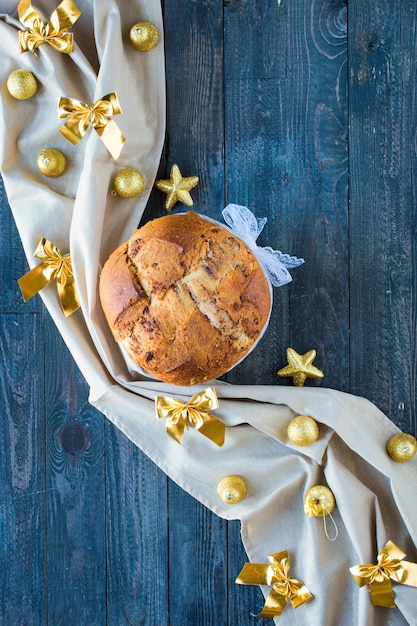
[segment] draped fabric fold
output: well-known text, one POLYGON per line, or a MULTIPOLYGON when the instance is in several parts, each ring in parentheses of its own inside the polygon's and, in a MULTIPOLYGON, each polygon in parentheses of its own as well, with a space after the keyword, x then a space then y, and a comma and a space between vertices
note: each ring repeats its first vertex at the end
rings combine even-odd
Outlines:
MULTIPOLYGON (((417 560, 417 498, 409 496, 417 490, 415 463, 396 464, 384 453, 387 440, 399 430, 372 404, 363 399, 324 388, 230 386, 216 381, 212 383, 220 402, 215 416, 227 429, 222 448, 192 427, 185 433, 183 446, 166 434, 166 419, 155 419, 155 397, 172 397, 185 404, 203 388, 175 388, 141 376, 114 342, 98 302, 97 283, 102 264, 118 245, 127 239, 142 217, 157 171, 165 135, 165 96, 163 36, 154 50, 142 55, 125 41, 134 14, 163 28, 160 0, 99 0, 76 0, 85 24, 78 32, 78 20, 73 27, 73 53, 60 55, 49 45, 38 46, 36 55, 24 55, 25 64, 43 85, 30 101, 16 103, 4 92, 0 100, 0 166, 8 198, 30 267, 34 265, 32 256, 41 236, 69 254, 81 308, 67 318, 63 315, 58 290, 47 287, 39 293, 89 385, 91 403, 101 411, 178 484, 222 518, 242 521, 242 537, 250 562, 264 563, 266 557, 286 548, 314 599, 293 610, 289 606, 276 621, 281 625, 302 626, 309 624, 352 626, 416 624, 417 588, 402 584, 395 587, 395 609, 381 609, 359 595, 368 591, 358 588, 348 569, 353 563, 373 563, 378 546, 391 539, 406 552, 411 563, 417 560), (124 110, 117 123, 126 141, 117 164, 103 147, 102 137, 90 130, 76 146, 62 136, 55 103, 70 90, 83 102, 101 102, 104 94, 116 93, 124 110), (303 494, 314 484, 328 484, 338 505, 332 513, 340 531, 336 542, 327 541, 320 518, 306 518, 303 511, 303 494), (71 166, 62 178, 44 181, 33 166, 33 157, 46 145, 53 145, 67 155, 71 166), (289 442, 286 435, 287 422, 296 415, 310 415, 321 425, 319 441, 301 450, 289 442), (140 197, 121 201, 111 193, 115 172, 124 165, 141 170, 146 186, 140 197), (243 476, 248 486, 248 496, 233 507, 222 502, 215 491, 220 478, 231 474, 243 476)), ((15 0, 3 0, 0 9, 1 84, 19 62, 19 32, 23 27, 17 16, 15 0)), ((54 0, 40 0, 35 7, 50 17, 56 7, 54 0)), ((85 128, 85 118, 77 120, 75 135, 85 128)))

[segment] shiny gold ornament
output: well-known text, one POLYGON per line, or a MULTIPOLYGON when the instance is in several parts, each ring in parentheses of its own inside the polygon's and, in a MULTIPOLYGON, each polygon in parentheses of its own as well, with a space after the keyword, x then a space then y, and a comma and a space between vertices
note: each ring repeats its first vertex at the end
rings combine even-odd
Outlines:
POLYGON ((179 168, 175 163, 171 169, 169 180, 159 180, 155 183, 157 188, 167 194, 165 205, 166 210, 170 211, 177 202, 181 202, 188 206, 193 206, 193 201, 189 191, 197 185, 199 180, 198 176, 194 176, 183 178, 179 168))
POLYGON ((114 189, 119 196, 126 198, 132 198, 140 195, 144 188, 144 179, 141 173, 137 170, 128 166, 119 171, 116 175, 114 181, 114 189))
POLYGON ((335 500, 332 492, 328 487, 321 485, 317 485, 308 489, 304 497, 304 511, 307 517, 317 517, 329 515, 333 510, 335 506, 335 500))
POLYGON ((232 476, 227 476, 220 480, 217 489, 217 493, 222 500, 227 504, 235 504, 245 498, 247 494, 247 486, 245 480, 241 477, 237 475, 230 475, 232 476))
POLYGON ((264 607, 258 616, 273 619, 279 616, 285 608, 289 600, 293 607, 297 608, 303 604, 313 599, 313 596, 304 583, 294 578, 290 577, 290 561, 287 550, 268 555, 269 564, 260 563, 245 563, 235 582, 239 584, 256 585, 266 585, 273 586, 265 601, 264 607))
POLYGON ((319 433, 319 428, 316 421, 309 416, 301 415, 292 419, 289 423, 287 429, 287 434, 290 441, 296 445, 301 446, 307 446, 312 444, 318 439, 319 433))
POLYGON ((37 161, 37 165, 40 172, 47 177, 54 178, 61 176, 65 169, 66 165, 66 160, 64 154, 55 148, 46 148, 39 153, 37 161))
POLYGON ((7 88, 11 96, 19 100, 25 100, 30 98, 37 92, 37 82, 35 76, 29 70, 17 69, 10 74, 7 80, 7 88))
POLYGON ((157 27, 149 21, 140 21, 131 27, 129 35, 132 44, 138 51, 148 51, 154 48, 157 44, 159 40, 159 35, 157 27))
POLYGON ((278 376, 285 377, 292 377, 293 381, 296 386, 303 386, 307 378, 324 378, 324 373, 320 370, 311 364, 316 357, 316 350, 311 350, 303 355, 298 354, 294 349, 288 348, 286 352, 288 363, 289 364, 277 372, 278 376))
POLYGON ((73 49, 73 35, 66 32, 78 19, 81 13, 73 0, 63 0, 52 14, 48 22, 44 23, 41 17, 35 10, 32 5, 30 0, 20 0, 18 7, 19 20, 27 30, 23 30, 19 31, 19 45, 21 53, 29 51, 35 54, 36 49, 43 44, 47 43, 56 50, 62 53, 71 54, 73 49))
POLYGON ((387 447, 387 452, 392 459, 397 462, 406 462, 413 458, 417 451, 417 442, 416 438, 409 434, 404 433, 395 434, 388 442, 387 447))

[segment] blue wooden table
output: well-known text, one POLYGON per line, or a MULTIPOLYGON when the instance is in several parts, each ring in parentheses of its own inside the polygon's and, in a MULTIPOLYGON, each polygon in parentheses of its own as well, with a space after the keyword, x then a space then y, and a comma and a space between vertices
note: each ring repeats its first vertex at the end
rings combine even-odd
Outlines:
MULTIPOLYGON (((316 365, 326 373, 323 381, 306 381, 361 395, 376 403, 402 430, 416 435, 416 326, 417 302, 416 237, 417 6, 414 0, 356 0, 348 5, 342 0, 165 0, 164 9, 167 82, 167 137, 159 177, 164 179, 175 162, 185 175, 198 175, 201 183, 193 193, 196 209, 217 219, 228 202, 242 203, 269 220, 259 241, 307 259, 305 264, 293 272, 294 282, 276 291, 271 325, 260 346, 226 378, 238 384, 292 384, 275 373, 286 364, 285 351, 289 345, 301 353, 317 349, 316 365)), ((234 580, 246 559, 240 540, 238 523, 220 520, 176 486, 123 435, 87 403, 88 389, 38 297, 24 305, 16 281, 28 268, 4 193, 1 187, 0 396, 0 625, 41 625, 250 626, 263 604, 259 588, 235 586, 234 580)), ((164 214, 162 193, 154 190, 144 219, 164 214)))

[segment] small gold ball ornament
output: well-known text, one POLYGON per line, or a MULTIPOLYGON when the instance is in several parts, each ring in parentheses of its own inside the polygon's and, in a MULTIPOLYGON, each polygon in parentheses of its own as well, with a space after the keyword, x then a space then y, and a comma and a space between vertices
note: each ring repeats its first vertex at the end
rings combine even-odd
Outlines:
POLYGON ((316 485, 307 490, 304 497, 304 511, 307 517, 316 517, 328 515, 332 512, 335 506, 335 501, 333 493, 328 487, 321 485, 316 485))
POLYGON ((387 452, 392 459, 397 462, 407 462, 413 458, 417 451, 417 442, 416 438, 409 434, 404 433, 395 434, 388 442, 387 447, 387 452))
POLYGON ((141 194, 144 188, 144 179, 141 173, 137 170, 128 166, 119 171, 116 175, 114 181, 114 188, 117 194, 122 197, 127 198, 135 197, 141 194))
POLYGON ((319 433, 319 428, 316 421, 308 415, 299 415, 290 421, 287 428, 287 434, 290 441, 296 445, 301 446, 307 446, 312 444, 318 439, 319 433))
POLYGON ((36 79, 31 71, 22 69, 17 69, 11 73, 8 77, 6 85, 11 96, 19 100, 25 100, 31 98, 36 92, 38 87, 36 79))
POLYGON ((247 494, 247 486, 245 480, 241 477, 236 475, 233 475, 222 478, 218 484, 217 491, 220 498, 227 504, 234 504, 245 498, 247 494))
POLYGON ((54 178, 61 176, 65 169, 66 165, 66 160, 64 154, 55 148, 46 148, 39 153, 37 161, 37 165, 40 172, 47 177, 54 178))
POLYGON ((138 51, 148 51, 154 48, 157 44, 159 40, 159 35, 158 30, 155 25, 148 21, 140 21, 131 27, 129 35, 132 44, 138 51))

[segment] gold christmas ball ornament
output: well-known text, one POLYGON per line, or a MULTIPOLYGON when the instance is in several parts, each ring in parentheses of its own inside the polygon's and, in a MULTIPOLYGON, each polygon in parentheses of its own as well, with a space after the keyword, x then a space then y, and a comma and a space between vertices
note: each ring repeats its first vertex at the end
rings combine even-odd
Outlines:
POLYGON ((388 442, 387 447, 387 452, 392 459, 397 462, 407 462, 413 458, 417 451, 417 441, 415 437, 409 434, 404 433, 395 434, 388 442))
POLYGON ((133 47, 140 51, 148 51, 154 48, 157 44, 159 40, 159 32, 155 25, 148 21, 140 21, 131 27, 129 35, 133 47))
POLYGON ((61 176, 65 169, 66 165, 66 160, 64 154, 55 148, 46 148, 39 153, 37 161, 37 165, 39 170, 43 175, 51 178, 55 178, 61 176))
POLYGON ((304 511, 307 517, 319 517, 329 515, 333 510, 335 506, 335 500, 332 492, 328 487, 321 485, 316 485, 307 490, 304 497, 304 511))
POLYGON ((319 428, 317 422, 312 418, 306 415, 299 415, 291 420, 288 425, 287 430, 288 439, 297 446, 307 446, 312 444, 318 439, 319 433, 319 428))
POLYGON ((233 475, 222 478, 218 484, 217 493, 222 500, 227 504, 236 504, 247 496, 247 486, 245 480, 241 477, 236 475, 233 475))
POLYGON ((131 167, 127 167, 119 171, 116 175, 114 181, 114 189, 119 196, 126 198, 132 198, 140 195, 144 188, 144 179, 141 173, 137 170, 131 167))
POLYGON ((8 77, 6 85, 11 96, 19 100, 25 100, 31 98, 36 92, 38 87, 36 79, 32 72, 23 69, 19 69, 12 72, 8 77))

